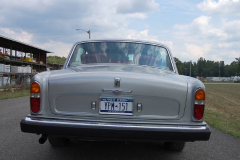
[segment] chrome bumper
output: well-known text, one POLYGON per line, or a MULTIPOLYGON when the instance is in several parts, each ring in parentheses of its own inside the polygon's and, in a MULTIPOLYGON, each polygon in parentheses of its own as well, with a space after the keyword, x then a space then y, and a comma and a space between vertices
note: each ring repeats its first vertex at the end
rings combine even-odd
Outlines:
POLYGON ((76 137, 84 139, 86 138, 95 139, 104 139, 127 140, 147 140, 152 141, 150 140, 157 141, 190 141, 205 140, 209 140, 211 132, 208 125, 200 126, 193 126, 171 125, 143 125, 127 124, 105 123, 82 123, 78 121, 71 121, 51 119, 35 118, 26 117, 20 122, 22 132, 56 135, 67 137, 76 137))

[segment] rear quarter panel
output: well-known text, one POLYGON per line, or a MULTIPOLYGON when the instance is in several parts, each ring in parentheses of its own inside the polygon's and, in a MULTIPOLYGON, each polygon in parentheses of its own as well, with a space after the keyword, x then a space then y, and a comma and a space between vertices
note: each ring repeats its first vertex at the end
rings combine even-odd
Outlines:
POLYGON ((187 121, 202 122, 202 120, 198 121, 197 121, 193 118, 194 106, 195 94, 196 90, 200 88, 204 90, 205 92, 205 87, 203 83, 199 80, 198 79, 186 76, 182 76, 184 77, 188 84, 188 91, 187 95, 186 104, 184 115, 182 119, 182 121, 187 121))
POLYGON ((45 116, 51 116, 52 114, 49 108, 50 108, 49 106, 48 89, 49 88, 48 83, 50 75, 55 73, 60 72, 63 74, 69 72, 68 70, 61 70, 57 71, 50 71, 42 72, 37 74, 31 79, 31 83, 35 81, 39 83, 40 85, 41 90, 40 96, 41 94, 40 111, 40 112, 36 114, 36 113, 31 112, 31 109, 30 111, 32 115, 36 115, 40 116, 44 115, 45 116))

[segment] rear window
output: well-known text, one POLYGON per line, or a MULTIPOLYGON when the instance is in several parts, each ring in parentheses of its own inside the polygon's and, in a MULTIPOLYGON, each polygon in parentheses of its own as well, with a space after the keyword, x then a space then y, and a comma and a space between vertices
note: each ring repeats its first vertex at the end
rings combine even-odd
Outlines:
POLYGON ((142 65, 156 67, 165 69, 169 70, 173 70, 173 69, 168 52, 164 47, 146 44, 131 43, 119 42, 92 42, 90 43, 85 43, 77 45, 72 55, 68 66, 75 66, 84 64, 105 63, 114 63, 129 64, 142 65))

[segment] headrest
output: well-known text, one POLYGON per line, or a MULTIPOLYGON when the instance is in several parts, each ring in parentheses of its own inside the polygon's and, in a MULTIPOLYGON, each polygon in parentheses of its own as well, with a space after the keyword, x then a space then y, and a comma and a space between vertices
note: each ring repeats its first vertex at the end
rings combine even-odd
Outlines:
POLYGON ((109 58, 107 53, 97 53, 93 54, 82 54, 81 56, 81 60, 83 64, 92 63, 107 63, 109 62, 109 58))

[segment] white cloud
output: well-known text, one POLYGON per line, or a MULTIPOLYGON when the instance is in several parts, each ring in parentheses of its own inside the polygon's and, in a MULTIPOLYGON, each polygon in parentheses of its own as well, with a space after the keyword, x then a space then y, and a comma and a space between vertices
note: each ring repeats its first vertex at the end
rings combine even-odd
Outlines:
POLYGON ((125 14, 134 13, 151 13, 157 11, 158 11, 160 5, 153 0, 125 0, 122 0, 118 1, 116 9, 117 13, 125 14))
POLYGON ((187 40, 192 40, 193 37, 207 40, 224 41, 239 41, 240 39, 240 26, 240 20, 236 20, 230 21, 225 20, 220 22, 220 25, 216 26, 211 21, 212 18, 209 16, 201 16, 193 20, 193 22, 187 25, 175 25, 174 29, 178 29, 175 33, 179 36, 179 35, 184 36, 185 39, 187 36, 187 40), (191 36, 191 38, 188 37, 191 36))
POLYGON ((4 17, 0 16, 0 23, 4 25, 4 27, 9 28, 9 26, 16 28, 19 28, 16 26, 21 26, 25 30, 30 30, 35 31, 36 28, 40 28, 44 31, 62 32, 75 29, 76 28, 82 28, 86 30, 90 29, 98 32, 102 32, 111 29, 116 29, 122 27, 127 27, 129 24, 129 19, 135 18, 140 19, 146 19, 149 13, 153 13, 159 10, 160 5, 153 0, 123 0, 114 0, 116 1, 108 0, 92 0, 88 1, 84 0, 73 0, 69 1, 61 0, 54 0, 48 1, 34 0, 30 1, 26 0, 16 0, 11 3, 7 0, 2 0, 0 8, 0 15, 4 15, 4 17))
POLYGON ((5 15, 0 17, 0 23, 4 29, 0 30, 0 34, 24 42, 44 48, 60 55, 68 56, 67 55, 74 42, 87 39, 88 35, 82 31, 75 31, 79 28, 86 30, 91 30, 91 39, 118 38, 122 39, 129 38, 151 40, 155 40, 158 38, 153 35, 149 35, 149 29, 141 30, 127 29, 131 19, 146 19, 148 14, 158 11, 160 5, 153 0, 124 0, 126 1, 118 0, 113 1, 111 0, 73 0, 69 1, 61 0, 53 0, 49 1, 35 0, 30 1, 26 0, 15 0, 10 3, 8 0, 1 0, 0 15, 5 15), (76 32, 76 34, 71 34, 64 36, 51 36, 47 37, 37 35, 65 33, 72 33, 76 32), (68 49, 64 49, 65 46, 68 49))
POLYGON ((26 43, 28 43, 28 44, 32 42, 32 37, 33 35, 28 33, 25 31, 21 30, 17 32, 14 31, 8 28, 0 28, 0 32, 1 32, 8 35, 8 37, 13 39, 19 41, 26 43))
POLYGON ((202 45, 187 43, 185 43, 183 47, 183 48, 180 49, 180 51, 175 51, 176 55, 175 53, 174 56, 179 58, 180 60, 184 59, 184 61, 190 61, 197 62, 197 60, 201 57, 205 58, 206 60, 217 61, 225 61, 225 64, 229 64, 233 61, 234 61, 237 56, 238 58, 237 52, 230 47, 230 49, 228 44, 220 44, 214 45, 216 44, 210 44, 206 43, 202 45), (227 49, 221 48, 223 47, 227 47, 227 49))
MULTIPOLYGON (((47 42, 41 43, 38 42, 33 40, 33 35, 26 32, 27 31, 22 31, 16 32, 8 28, 0 28, 0 31, 6 33, 4 34, 8 34, 8 37, 34 46, 54 52, 54 55, 60 56, 64 56, 66 57, 68 55, 71 48, 75 42, 73 43, 66 43, 59 41, 55 40, 51 40, 47 42)), ((136 39, 153 41, 157 41, 159 42, 156 37, 157 36, 150 35, 148 34, 149 30, 138 31, 122 28, 123 29, 118 29, 117 32, 111 31, 107 34, 105 33, 96 33, 94 36, 95 39, 99 39, 112 38, 112 35, 115 34, 114 38, 119 39, 136 39)), ((86 37, 87 34, 81 34, 80 39, 87 39, 82 37, 86 37)), ((172 46, 172 42, 167 41, 165 44, 170 44, 170 46, 172 46)))
POLYGON ((132 14, 128 14, 128 17, 134 18, 145 19, 147 18, 147 15, 143 13, 134 13, 132 14))
POLYGON ((143 30, 141 31, 133 30, 125 28, 118 28, 118 29, 111 31, 108 32, 108 34, 104 33, 96 33, 94 36, 95 39, 104 39, 106 38, 111 39, 115 38, 116 39, 138 39, 143 40, 158 41, 156 36, 154 35, 149 35, 149 30, 143 30), (114 37, 112 36, 113 34, 114 36, 114 37))
POLYGON ((230 43, 220 43, 216 45, 220 48, 228 48, 232 46, 232 44, 230 43))
POLYGON ((211 18, 210 16, 201 16, 195 19, 194 19, 192 23, 188 25, 175 25, 175 27, 176 29, 184 31, 185 35, 190 34, 193 36, 195 36, 203 38, 216 38, 221 39, 223 40, 228 38, 229 36, 223 29, 215 28, 210 24, 211 18))
MULTIPOLYGON (((128 29, 127 34, 125 38, 130 39, 138 39, 142 40, 155 41, 159 42, 157 39, 157 37, 153 35, 150 35, 148 34, 149 30, 138 31, 134 30, 129 30, 128 29)), ((124 34, 123 32, 122 35, 124 34)))
MULTIPOLYGON (((239 57, 239 53, 238 53, 235 51, 226 51, 228 52, 223 52, 222 51, 221 56, 230 58, 234 59, 238 57, 239 57)), ((223 58, 222 60, 224 60, 223 58)))
POLYGON ((225 15, 230 14, 228 15, 240 16, 240 1, 238 0, 217 0, 219 1, 211 0, 204 0, 202 3, 198 4, 198 8, 204 12, 206 13, 213 14, 225 15))
POLYGON ((180 25, 174 25, 175 31, 175 37, 178 41, 185 42, 184 47, 179 46, 179 42, 177 45, 180 49, 178 50, 174 50, 178 58, 183 59, 197 61, 198 57, 203 57, 207 59, 207 60, 211 60, 215 61, 224 60, 226 64, 230 64, 235 59, 233 58, 239 57, 237 54, 240 49, 239 42, 240 44, 240 28, 237 26, 240 26, 240 20, 231 20, 225 19, 215 24, 211 16, 200 16, 192 21, 190 24, 180 25))
POLYGON ((171 52, 173 52, 174 48, 173 42, 171 41, 157 41, 165 45, 169 48, 170 48, 171 52))
POLYGON ((208 53, 212 46, 213 45, 207 44, 202 45, 204 46, 197 46, 199 45, 185 43, 184 48, 185 46, 185 50, 187 54, 188 56, 189 54, 189 58, 194 59, 201 57, 205 57, 206 55, 206 53, 208 53))
POLYGON ((104 39, 109 38, 124 39, 128 38, 155 41, 160 41, 170 47, 173 55, 183 61, 192 60, 197 60, 201 55, 205 58, 214 60, 220 58, 228 61, 228 63, 234 60, 227 57, 227 53, 235 56, 240 49, 240 20, 235 17, 239 15, 239 1, 231 1, 227 0, 223 1, 204 0, 198 5, 194 2, 177 1, 161 2, 161 12, 159 12, 160 4, 154 0, 82 0, 72 0, 68 1, 62 0, 12 0, 10 3, 9 0, 2 0, 0 8, 0 23, 1 25, 0 34, 47 50, 53 51, 55 55, 66 56, 70 50, 71 46, 77 41, 88 39, 88 34, 83 31, 76 31, 77 27, 86 30, 91 30, 91 39, 104 39), (204 13, 204 15, 197 17, 187 24, 177 24, 173 27, 175 19, 169 19, 174 16, 179 18, 176 21, 185 22, 189 20, 184 17, 191 13, 191 18, 199 13, 196 9, 197 5, 204 13), (217 18, 210 14, 228 15, 219 22, 217 18), (62 36, 37 36, 48 34, 59 34, 72 33, 62 36), (184 10, 184 15, 180 13, 184 10))
POLYGON ((240 20, 235 20, 231 21, 226 21, 222 23, 222 31, 223 29, 225 33, 226 32, 229 36, 228 41, 233 42, 231 41, 236 41, 240 42, 240 20))
POLYGON ((178 48, 174 47, 173 52, 174 50, 173 54, 174 52, 174 57, 178 57, 180 60, 183 59, 185 60, 183 61, 189 61, 191 60, 196 62, 200 57, 204 57, 208 56, 209 58, 208 54, 210 50, 211 52, 212 44, 208 44, 200 45, 188 43, 183 43, 185 44, 181 47, 178 46, 178 48))
POLYGON ((67 57, 67 56, 69 53, 73 45, 74 44, 69 44, 61 42, 55 41, 51 41, 47 43, 43 43, 37 44, 35 45, 38 46, 41 48, 46 49, 47 47, 47 50, 55 52, 52 55, 51 53, 47 55, 50 56, 59 56, 63 57, 61 56, 67 57))
MULTIPOLYGON (((18 32, 16 32, 8 28, 0 28, 0 31, 4 33, 8 34, 8 38, 13 38, 11 39, 16 40, 31 45, 54 52, 54 55, 61 56, 67 56, 73 44, 69 44, 61 42, 56 41, 52 41, 45 43, 41 43, 33 42, 33 35, 28 33, 25 31, 21 30, 18 32)), ((51 55, 53 54, 48 54, 51 55)))

